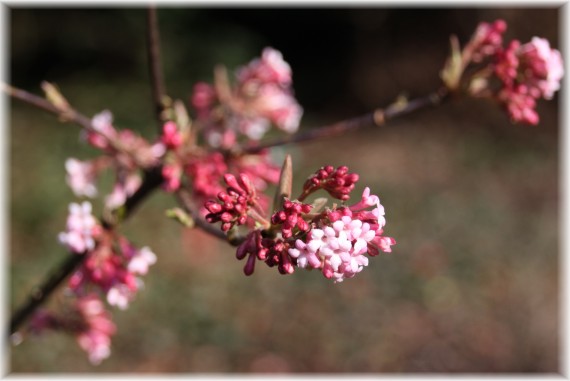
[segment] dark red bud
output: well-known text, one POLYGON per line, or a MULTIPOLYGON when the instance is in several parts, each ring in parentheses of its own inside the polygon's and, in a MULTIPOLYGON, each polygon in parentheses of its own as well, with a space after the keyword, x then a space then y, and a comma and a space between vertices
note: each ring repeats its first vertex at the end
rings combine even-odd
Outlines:
POLYGON ((221 221, 226 222, 230 222, 233 218, 232 214, 228 213, 229 212, 225 212, 221 214, 220 219, 221 221))
POLYGON ((246 174, 241 173, 239 176, 239 182, 243 189, 245 189, 248 194, 255 194, 255 189, 249 178, 246 174))
POLYGON ((259 249, 257 253, 257 258, 261 260, 265 260, 267 257, 268 250, 265 248, 261 248, 263 249, 259 249))
POLYGON ((240 260, 244 258, 247 255, 250 243, 248 238, 246 241, 239 245, 236 251, 236 258, 240 260))
POLYGON ((348 171, 348 167, 346 166, 339 166, 336 171, 336 175, 345 175, 348 171))
POLYGON ((244 267, 244 274, 247 276, 251 275, 254 272, 255 266, 256 255, 250 254, 244 267))
POLYGON ((222 206, 216 202, 210 200, 205 203, 205 208, 211 213, 218 213, 222 210, 222 206))

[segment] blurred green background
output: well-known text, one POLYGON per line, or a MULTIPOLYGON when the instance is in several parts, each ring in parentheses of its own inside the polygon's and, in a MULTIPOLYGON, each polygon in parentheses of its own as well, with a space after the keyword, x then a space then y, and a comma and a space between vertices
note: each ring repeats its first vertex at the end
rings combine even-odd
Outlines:
MULTIPOLYGON (((513 126, 495 105, 482 101, 459 100, 400 119, 386 127, 284 149, 293 154, 297 186, 319 166, 344 164, 362 176, 355 193, 369 185, 380 196, 387 213, 386 234, 398 240, 393 253, 373 258, 365 271, 341 284, 333 284, 315 272, 298 271, 290 276, 280 276, 275 269, 258 266, 253 277, 242 276, 243 262, 235 260, 233 248, 198 231, 186 231, 162 215, 175 201, 168 195, 155 193, 122 231, 139 246, 150 245, 160 258, 145 279, 145 287, 127 311, 112 310, 119 332, 113 337, 112 356, 99 366, 91 366, 73 338, 57 333, 29 339, 11 349, 11 372, 247 373, 252 372, 310 373, 363 372, 559 372, 559 137, 558 98, 538 104, 541 121, 539 127, 513 126)), ((213 65, 223 63, 232 69, 258 55, 265 45, 279 49, 292 67, 296 96, 305 109, 303 129, 351 117, 393 101, 399 95, 421 96, 439 86, 438 73, 447 54, 449 35, 455 33, 465 43, 479 22, 503 18, 508 22, 507 39, 517 38, 524 42, 536 35, 548 38, 554 47, 559 47, 559 14, 557 9, 491 9, 301 8, 201 8, 159 8, 164 72, 169 95, 187 101, 196 80, 211 80, 213 65)), ((144 9, 49 9, 13 8, 9 10, 9 82, 37 94, 41 80, 53 81, 76 108, 89 116, 107 108, 113 112, 118 127, 131 128, 152 139, 155 125, 147 74, 144 9)), ((12 311, 44 276, 66 256, 55 237, 64 227, 68 203, 76 200, 64 181, 66 157, 93 158, 98 152, 79 143, 79 129, 16 100, 9 105, 10 203, 10 302, 12 311)), ((49 304, 56 305, 64 297, 60 291, 49 304)), ((107 176, 100 187, 107 192, 111 181, 107 176)))

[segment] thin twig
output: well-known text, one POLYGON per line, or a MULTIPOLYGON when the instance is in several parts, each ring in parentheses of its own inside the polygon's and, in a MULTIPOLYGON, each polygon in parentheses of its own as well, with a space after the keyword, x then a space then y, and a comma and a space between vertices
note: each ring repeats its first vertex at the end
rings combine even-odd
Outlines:
POLYGON ((66 111, 61 110, 44 98, 33 94, 21 89, 2 83, 1 86, 2 91, 14 98, 41 109, 45 111, 63 118, 68 121, 73 122, 87 129, 91 130, 93 129, 91 119, 70 107, 65 110, 66 111))
POLYGON ((271 147, 279 146, 287 144, 297 143, 338 136, 348 132, 367 127, 377 127, 385 125, 388 120, 431 106, 436 106, 448 98, 448 94, 447 89, 443 88, 424 97, 408 101, 397 101, 384 109, 378 109, 368 114, 339 122, 327 126, 315 128, 279 139, 259 144, 246 146, 240 153, 257 153, 271 147))
POLYGON ((166 90, 163 78, 160 51, 160 40, 156 8, 154 5, 150 5, 148 9, 147 18, 147 48, 150 80, 152 89, 152 94, 155 112, 159 126, 159 131, 161 132, 163 121, 162 115, 165 109, 165 104, 166 90))

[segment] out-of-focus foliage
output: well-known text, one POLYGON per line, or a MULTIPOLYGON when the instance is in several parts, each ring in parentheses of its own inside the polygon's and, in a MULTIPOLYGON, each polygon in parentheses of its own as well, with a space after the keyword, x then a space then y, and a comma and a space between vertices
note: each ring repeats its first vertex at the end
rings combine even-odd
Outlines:
MULTIPOLYGON (((125 234, 139 245, 150 245, 160 258, 146 278, 146 286, 127 311, 112 311, 119 330, 113 341, 111 358, 93 368, 70 336, 52 334, 27 340, 10 351, 12 372, 555 372, 558 368, 558 281, 559 133, 556 101, 540 104, 541 124, 537 127, 513 126, 494 105, 472 100, 459 101, 392 122, 388 127, 286 149, 293 155, 297 190, 305 177, 323 164, 346 165, 361 176, 357 194, 368 184, 381 198, 387 214, 386 233, 398 241, 393 253, 372 259, 367 271, 336 286, 316 273, 299 271, 288 277, 260 265, 252 277, 245 277, 232 247, 196 231, 186 231, 163 215, 175 202, 167 195, 155 194, 124 227, 125 234)), ((558 13, 553 9, 429 10, 399 9, 166 9, 159 10, 165 77, 169 95, 187 101, 194 81, 211 79, 213 64, 223 63, 231 68, 249 61, 268 45, 280 50, 292 67, 296 96, 305 109, 303 128, 357 115, 393 100, 402 91, 421 96, 438 86, 438 74, 447 54, 449 34, 455 33, 465 41, 478 22, 504 18, 510 26, 506 36, 526 41, 535 35, 546 37, 557 47, 558 13)), ((113 10, 11 9, 9 60, 12 84, 38 93, 41 79, 56 83, 73 106, 90 116, 106 107, 114 112, 117 127, 132 128, 151 138, 156 128, 152 113, 144 44, 145 11, 138 9, 113 10)), ((67 157, 89 158, 95 151, 78 143, 78 129, 28 106, 13 101, 10 108, 10 245, 11 309, 21 302, 30 289, 66 255, 55 238, 64 225, 68 203, 75 198, 64 182, 64 162, 67 157)), ((49 302, 54 307, 63 296, 61 292, 49 302)))

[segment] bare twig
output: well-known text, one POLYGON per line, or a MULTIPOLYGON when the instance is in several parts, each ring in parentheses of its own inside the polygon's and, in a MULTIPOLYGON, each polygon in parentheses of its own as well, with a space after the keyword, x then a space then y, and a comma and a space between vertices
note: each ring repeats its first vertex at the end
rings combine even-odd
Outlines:
POLYGON ((154 5, 150 5, 148 9, 147 18, 147 46, 150 80, 152 88, 152 94, 155 111, 159 127, 159 131, 161 131, 163 122, 163 113, 165 109, 165 104, 166 90, 163 78, 161 61, 160 56, 160 40, 156 8, 154 5))
POLYGON ((66 120, 73 122, 87 129, 92 130, 92 126, 91 119, 70 107, 63 111, 44 98, 6 84, 1 84, 2 91, 14 98, 41 109, 52 114, 62 117, 66 120))
POLYGON ((368 114, 339 122, 326 126, 313 129, 271 141, 259 144, 246 146, 241 153, 257 153, 265 149, 282 145, 309 141, 337 136, 366 127, 383 126, 388 121, 394 118, 405 115, 417 110, 432 106, 436 106, 448 98, 448 92, 444 87, 424 97, 408 101, 408 100, 397 101, 384 109, 378 109, 368 114))

